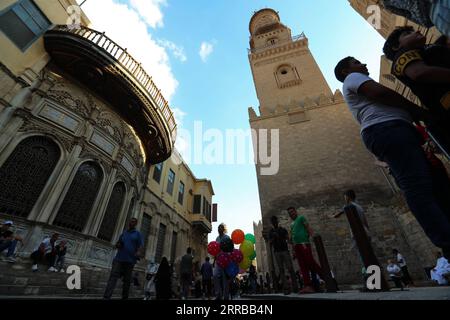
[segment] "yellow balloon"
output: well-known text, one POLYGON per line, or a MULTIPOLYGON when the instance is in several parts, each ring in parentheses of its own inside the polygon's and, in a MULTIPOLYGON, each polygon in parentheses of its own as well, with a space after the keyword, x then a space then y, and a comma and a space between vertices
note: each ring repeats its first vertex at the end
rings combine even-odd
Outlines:
POLYGON ((248 240, 246 240, 240 245, 240 249, 244 256, 248 257, 252 255, 254 251, 254 247, 253 243, 248 240))
POLYGON ((244 257, 244 258, 240 264, 239 265, 240 268, 244 270, 247 270, 250 266, 251 265, 251 261, 246 257, 244 257))

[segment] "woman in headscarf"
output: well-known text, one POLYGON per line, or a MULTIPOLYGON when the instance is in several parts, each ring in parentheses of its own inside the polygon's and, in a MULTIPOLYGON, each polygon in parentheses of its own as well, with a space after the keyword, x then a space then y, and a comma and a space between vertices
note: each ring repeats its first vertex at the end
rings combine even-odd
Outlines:
POLYGON ((159 300, 169 300, 171 297, 171 272, 169 264, 167 258, 163 257, 162 259, 155 277, 156 299, 159 300))

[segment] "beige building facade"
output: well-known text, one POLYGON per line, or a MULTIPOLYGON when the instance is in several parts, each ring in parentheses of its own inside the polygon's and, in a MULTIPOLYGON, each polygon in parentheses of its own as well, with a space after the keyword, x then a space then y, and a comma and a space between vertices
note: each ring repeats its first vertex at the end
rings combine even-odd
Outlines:
MULTIPOLYGON (((428 249, 411 244, 410 239, 420 233, 413 217, 399 201, 387 176, 375 163, 375 159, 366 149, 361 140, 358 126, 348 109, 339 90, 332 93, 308 46, 309 39, 305 35, 293 36, 290 29, 282 24, 279 14, 271 9, 264 9, 255 13, 250 22, 250 39, 249 60, 260 105, 258 109, 248 108, 251 129, 279 130, 279 172, 274 175, 261 175, 261 161, 256 166, 262 215, 263 235, 268 248, 267 234, 271 227, 270 216, 277 215, 282 226, 290 231, 290 221, 285 208, 293 206, 309 220, 311 226, 323 239, 333 273, 341 284, 361 284, 361 264, 351 241, 349 227, 345 217, 338 220, 329 217, 338 211, 343 207, 343 192, 349 189, 356 190, 358 201, 366 210, 376 253, 383 266, 392 254, 392 248, 397 248, 410 258, 410 267, 416 277, 423 277, 423 267, 432 263, 424 253, 428 249)), ((268 266, 273 266, 272 250, 268 250, 268 266)))
POLYGON ((137 267, 142 270, 146 265, 146 258, 167 256, 172 262, 183 254, 188 246, 193 247, 199 260, 206 255, 206 236, 211 230, 211 205, 214 192, 210 180, 196 178, 174 150, 176 125, 172 111, 160 91, 138 61, 106 35, 89 28, 90 20, 81 11, 81 25, 74 28, 67 26, 69 7, 77 4, 75 0, 7 0, 0 3, 0 187, 0 220, 14 220, 17 231, 24 239, 24 246, 17 249, 24 258, 37 247, 44 237, 56 232, 68 242, 67 262, 89 267, 109 268, 115 253, 114 245, 132 216, 139 220, 138 228, 144 236, 146 247, 146 256, 137 267), (161 172, 155 174, 156 167, 161 168, 161 172))
POLYGON ((152 166, 145 189, 144 198, 144 216, 150 226, 147 251, 147 255, 153 257, 158 261, 164 256, 173 262, 177 262, 185 254, 188 247, 193 248, 194 261, 202 263, 207 255, 207 238, 212 229, 212 198, 214 193, 211 181, 206 179, 197 179, 176 150, 171 158, 163 163, 152 166))

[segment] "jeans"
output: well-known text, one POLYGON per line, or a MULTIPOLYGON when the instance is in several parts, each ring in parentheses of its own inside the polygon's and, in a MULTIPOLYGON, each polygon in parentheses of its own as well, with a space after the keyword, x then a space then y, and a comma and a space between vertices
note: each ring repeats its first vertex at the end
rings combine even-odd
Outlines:
POLYGON ((401 266, 402 276, 403 274, 402 281, 403 281, 405 285, 412 285, 414 284, 412 279, 409 273, 408 267, 407 266, 403 266, 402 268, 401 266))
POLYGON ((450 0, 434 0, 432 5, 430 17, 432 21, 436 27, 440 32, 450 38, 450 0))
POLYGON ((227 276, 224 269, 220 268, 219 266, 215 266, 213 274, 214 280, 214 286, 216 297, 217 299, 221 299, 228 300, 229 298, 229 282, 227 278, 227 276))
POLYGON ((122 289, 122 299, 128 299, 130 286, 131 282, 133 267, 134 269, 134 264, 125 262, 121 262, 114 259, 110 275, 104 295, 104 298, 110 299, 113 293, 116 286, 117 280, 122 277, 123 282, 122 289))
MULTIPOLYGON (((380 160, 386 162, 389 166, 400 188, 403 192, 410 209, 425 232, 433 244, 444 249, 444 253, 450 246, 450 217, 449 212, 443 211, 433 191, 433 181, 429 163, 421 146, 421 139, 416 129, 410 124, 404 121, 390 121, 378 124, 365 129, 362 133, 363 140, 367 148, 380 160)), ((446 198, 450 197, 448 193, 446 198)))
POLYGON ((212 282, 212 279, 210 278, 204 278, 202 281, 203 293, 205 297, 206 295, 209 299, 211 295, 212 282))
POLYGON ((7 249, 8 249, 7 255, 5 256, 9 257, 13 256, 16 248, 17 242, 17 240, 2 240, 4 241, 0 242, 0 253, 7 249))
POLYGON ((394 283, 397 288, 401 288, 403 291, 402 277, 394 275, 390 275, 390 278, 394 283))
POLYGON ((55 265, 56 266, 54 267, 58 269, 59 272, 62 268, 63 270, 65 259, 65 255, 58 255, 56 259, 55 265))
POLYGON ((191 274, 184 274, 182 273, 180 277, 181 278, 181 282, 182 296, 183 297, 186 299, 188 299, 189 298, 192 281, 192 277, 191 274))
POLYGON ((284 251, 280 252, 274 252, 275 259, 280 271, 280 277, 282 281, 283 289, 286 292, 288 289, 287 281, 285 273, 285 268, 289 272, 292 282, 292 286, 291 290, 295 292, 298 292, 298 288, 297 279, 293 266, 291 256, 289 252, 290 251, 284 251))
POLYGON ((55 262, 56 256, 55 254, 50 252, 45 254, 45 253, 39 250, 37 250, 32 253, 30 257, 32 260, 33 265, 39 264, 37 263, 41 261, 45 263, 47 263, 46 264, 48 268, 53 267, 55 262))

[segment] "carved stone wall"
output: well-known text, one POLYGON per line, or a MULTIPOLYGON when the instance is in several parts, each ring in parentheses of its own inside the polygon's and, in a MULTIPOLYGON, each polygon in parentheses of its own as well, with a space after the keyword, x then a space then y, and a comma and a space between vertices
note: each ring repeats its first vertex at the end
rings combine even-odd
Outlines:
POLYGON ((68 260, 77 263, 109 267, 114 253, 113 246, 126 224, 126 217, 129 212, 139 219, 141 214, 141 199, 143 193, 146 171, 144 167, 145 156, 139 140, 134 131, 111 107, 87 88, 60 74, 51 64, 42 71, 34 87, 27 87, 3 68, 0 68, 0 80, 3 85, 0 94, 0 168, 14 151, 17 145, 26 138, 34 136, 45 136, 55 142, 60 150, 61 155, 38 199, 26 217, 8 216, 0 212, 0 219, 9 219, 15 221, 17 230, 25 239, 23 247, 19 248, 20 254, 26 256, 33 251, 44 237, 56 232, 61 234, 60 238, 68 241, 68 260), (103 179, 85 227, 80 233, 51 225, 54 220, 80 165, 87 161, 97 162, 103 172, 103 179), (122 181, 126 188, 123 204, 115 226, 113 239, 110 243, 98 239, 97 234, 104 216, 112 189, 118 181, 122 181), (134 198, 134 208, 130 207, 134 198), (10 101, 16 101, 13 106, 10 101))

